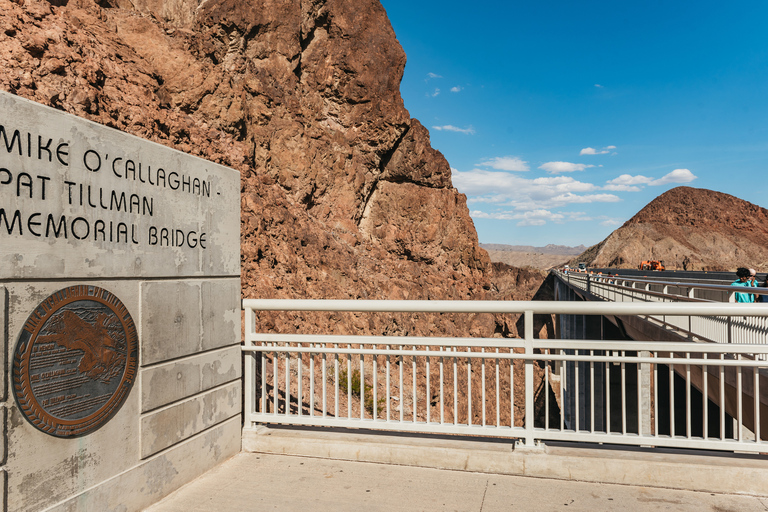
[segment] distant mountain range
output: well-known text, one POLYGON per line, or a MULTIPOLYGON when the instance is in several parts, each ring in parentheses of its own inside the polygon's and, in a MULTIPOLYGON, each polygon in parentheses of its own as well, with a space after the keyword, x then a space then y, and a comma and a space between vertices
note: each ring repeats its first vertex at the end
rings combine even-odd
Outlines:
POLYGON ((575 256, 584 252, 588 247, 581 245, 574 247, 560 245, 550 244, 543 247, 538 247, 526 245, 485 244, 481 243, 480 247, 488 251, 499 251, 520 252, 553 255, 575 256))

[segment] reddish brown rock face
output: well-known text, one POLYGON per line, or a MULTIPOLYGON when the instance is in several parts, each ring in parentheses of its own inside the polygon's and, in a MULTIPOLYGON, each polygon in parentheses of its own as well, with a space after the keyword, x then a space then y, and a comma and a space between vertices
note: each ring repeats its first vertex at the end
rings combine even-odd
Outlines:
MULTIPOLYGON (((492 299, 489 258, 479 247, 464 197, 451 186, 449 162, 430 145, 428 131, 408 114, 398 91, 406 59, 381 5, 376 0, 276 0, 250 1, 75 0, 52 2, 41 0, 0 1, 0 88, 36 101, 235 168, 242 172, 242 278, 245 297, 492 299)), ((492 334, 494 321, 461 323, 478 327, 492 334)), ((365 328, 387 330, 375 322, 365 328)))
MULTIPOLYGON (((428 131, 409 115, 398 92, 406 58, 378 0, 56 0, 0 0, 0 89, 240 170, 241 178, 241 222, 242 296, 259 298, 464 299, 526 298, 509 290, 516 277, 492 269, 486 252, 480 249, 464 196, 452 187, 448 161, 430 145, 428 131)), ((293 313, 258 315, 258 330, 401 335, 494 336, 514 334, 514 318, 490 315, 381 315, 293 313)))

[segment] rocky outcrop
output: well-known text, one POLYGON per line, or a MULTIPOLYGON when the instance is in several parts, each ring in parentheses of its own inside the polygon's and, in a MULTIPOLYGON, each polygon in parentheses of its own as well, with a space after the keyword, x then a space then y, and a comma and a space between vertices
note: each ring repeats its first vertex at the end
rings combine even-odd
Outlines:
POLYGON ((768 269, 768 210, 730 195, 710 190, 687 187, 677 187, 666 192, 655 199, 603 241, 576 258, 571 262, 583 261, 594 267, 636 268, 642 260, 663 260, 667 269, 696 270, 734 270, 739 266, 751 267, 763 270, 768 269))
MULTIPOLYGON (((448 161, 430 146, 428 131, 408 114, 398 91, 406 59, 378 0, 0 0, 0 85, 2 89, 73 114, 238 169, 241 173, 241 208, 242 296, 255 298, 470 299, 529 298, 544 275, 492 267, 486 251, 480 249, 464 196, 452 187, 448 161)), ((514 336, 516 319, 497 315, 382 315, 299 313, 262 313, 257 318, 258 330, 312 333, 468 336, 514 336)), ((536 389, 542 389, 542 369, 536 369, 536 389)), ((517 424, 523 418, 522 403, 517 406, 517 424)), ((523 370, 519 360, 514 373, 523 370)))
MULTIPOLYGON (((492 291, 490 261, 479 245, 464 197, 451 186, 448 161, 430 146, 428 130, 409 116, 398 91, 406 60, 379 1, 313 0, 207 1, 187 0, 0 0, 0 88, 100 123, 239 169, 242 174, 242 282, 245 297, 483 299, 492 291)), ((495 330, 493 320, 484 320, 482 331, 488 335, 495 330)), ((342 329, 357 330, 353 322, 342 321, 342 329)), ((369 328, 387 330, 384 324, 369 328)))

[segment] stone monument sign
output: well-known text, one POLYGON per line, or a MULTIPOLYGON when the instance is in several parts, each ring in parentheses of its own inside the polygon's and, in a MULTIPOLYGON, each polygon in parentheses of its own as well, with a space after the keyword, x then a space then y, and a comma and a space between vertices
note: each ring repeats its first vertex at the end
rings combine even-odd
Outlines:
POLYGON ((140 510, 240 450, 240 335, 239 172, 0 91, 0 339, 5 371, 0 382, 3 442, 0 446, 0 468, 5 510, 140 510))

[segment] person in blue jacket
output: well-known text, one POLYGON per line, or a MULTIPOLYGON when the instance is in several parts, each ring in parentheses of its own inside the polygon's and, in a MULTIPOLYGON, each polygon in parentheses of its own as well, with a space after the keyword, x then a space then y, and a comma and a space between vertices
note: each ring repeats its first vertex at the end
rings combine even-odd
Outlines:
MULTIPOLYGON (((739 267, 736 272, 738 279, 731 284, 731 286, 751 287, 751 284, 749 280, 751 275, 750 270, 746 268, 739 267)), ((750 303, 754 302, 754 295, 750 293, 736 292, 735 295, 735 301, 738 303, 750 303)))

